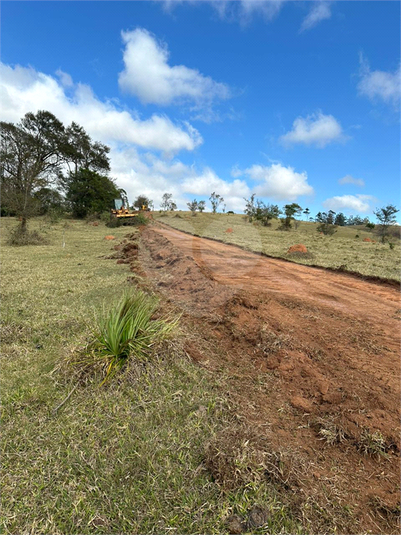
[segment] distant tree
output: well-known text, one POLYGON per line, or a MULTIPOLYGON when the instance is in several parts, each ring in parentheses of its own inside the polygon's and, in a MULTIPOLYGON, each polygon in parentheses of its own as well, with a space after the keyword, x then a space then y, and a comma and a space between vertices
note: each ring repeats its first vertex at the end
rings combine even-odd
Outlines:
POLYGON ((21 221, 20 228, 21 232, 26 232, 28 219, 37 213, 39 205, 33 194, 42 188, 47 188, 52 184, 56 183, 60 176, 63 168, 69 158, 69 148, 64 126, 54 115, 46 111, 39 111, 35 114, 28 112, 18 124, 0 122, 1 147, 0 170, 2 202, 12 212, 19 216, 21 221))
POLYGON ((212 210, 213 214, 215 214, 220 204, 221 204, 224 202, 224 198, 218 194, 217 195, 214 191, 209 198, 210 201, 212 205, 212 210))
POLYGON ((172 194, 170 193, 165 193, 162 198, 162 202, 159 206, 165 211, 174 211, 177 207, 176 203, 172 200, 172 194))
POLYGON ((303 210, 303 214, 306 216, 306 220, 308 219, 310 212, 309 208, 305 208, 307 209, 303 210))
POLYGON ((192 201, 187 203, 187 205, 189 209, 192 213, 192 215, 196 215, 196 211, 198 210, 199 206, 199 204, 197 200, 195 199, 192 201))
POLYGON ((319 225, 317 226, 316 230, 326 235, 333 235, 336 231, 336 226, 334 223, 334 218, 335 212, 330 210, 328 213, 324 212, 323 213, 319 212, 317 216, 319 225))
POLYGON ((370 231, 371 231, 375 228, 375 224, 371 222, 369 222, 364 226, 370 231))
POLYGON ((334 222, 334 224, 338 226, 345 226, 347 222, 347 219, 345 215, 341 212, 339 212, 338 214, 337 212, 334 222))
POLYGON ((363 222, 363 220, 359 215, 355 215, 355 216, 352 215, 348 217, 347 222, 347 226, 353 226, 365 224, 363 222))
POLYGON ((284 206, 284 213, 285 217, 281 219, 281 221, 280 230, 284 230, 289 231, 292 227, 292 222, 295 218, 295 216, 300 214, 302 210, 301 206, 300 205, 296 203, 291 203, 293 204, 288 204, 284 206))
POLYGON ((264 202, 258 201, 256 213, 256 219, 261 221, 263 226, 271 226, 271 219, 277 219, 282 212, 277 205, 267 204, 262 203, 264 202))
POLYGON ((198 202, 198 209, 200 213, 201 211, 201 213, 205 210, 206 204, 204 200, 198 202))
POLYGON ((144 205, 147 209, 151 204, 152 202, 147 196, 143 195, 139 195, 135 200, 133 204, 133 207, 139 210, 141 210, 144 205))
POLYGON ((379 223, 378 233, 381 238, 381 240, 384 244, 386 238, 389 233, 390 227, 396 223, 396 215, 399 211, 394 205, 390 204, 385 207, 378 209, 373 212, 377 219, 378 219, 379 223))
POLYGON ((126 192, 123 188, 118 188, 119 196, 119 197, 122 201, 124 207, 127 208, 129 207, 129 203, 128 196, 126 192))
POLYGON ((72 212, 75 217, 82 218, 92 213, 101 213, 110 210, 113 206, 114 199, 118 198, 120 193, 114 182, 109 178, 87 169, 80 169, 73 177, 70 181, 66 196, 66 200, 69 205, 72 212))
POLYGON ((249 222, 253 222, 252 221, 256 214, 255 197, 255 193, 254 195, 253 193, 249 199, 244 198, 246 204, 244 212, 245 213, 247 217, 249 222))

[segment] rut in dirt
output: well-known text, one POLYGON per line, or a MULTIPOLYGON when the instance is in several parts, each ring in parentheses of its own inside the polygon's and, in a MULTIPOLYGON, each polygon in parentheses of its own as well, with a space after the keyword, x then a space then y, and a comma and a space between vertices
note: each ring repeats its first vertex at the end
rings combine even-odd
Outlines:
POLYGON ((170 228, 152 226, 142 230, 140 251, 131 270, 140 270, 170 301, 184 312, 183 321, 188 328, 187 352, 194 360, 214 373, 228 378, 229 395, 238 408, 238 413, 267 439, 271 450, 277 452, 291 464, 302 467, 293 486, 305 500, 317 500, 320 508, 324 497, 326 510, 351 506, 356 525, 333 523, 353 534, 364 530, 379 533, 398 533, 399 495, 400 305, 398 289, 389 286, 361 280, 346 275, 272 259, 217 242, 188 235, 170 228))

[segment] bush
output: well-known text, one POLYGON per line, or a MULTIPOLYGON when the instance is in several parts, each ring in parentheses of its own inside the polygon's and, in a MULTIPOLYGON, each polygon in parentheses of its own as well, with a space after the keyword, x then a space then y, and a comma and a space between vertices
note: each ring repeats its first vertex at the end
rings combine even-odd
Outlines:
POLYGON ((122 368, 131 357, 141 361, 148 359, 155 345, 166 339, 177 324, 177 320, 173 321, 165 319, 152 319, 158 307, 157 301, 140 291, 138 291, 132 295, 125 295, 117 305, 99 319, 97 329, 94 333, 94 341, 89 344, 83 353, 82 359, 75 364, 80 364, 87 368, 95 368, 100 367, 104 378, 102 384, 122 368))
POLYGON ((7 244, 13 246, 38 245, 45 245, 48 243, 46 239, 36 231, 23 230, 20 225, 11 231, 9 236, 7 240, 7 244))

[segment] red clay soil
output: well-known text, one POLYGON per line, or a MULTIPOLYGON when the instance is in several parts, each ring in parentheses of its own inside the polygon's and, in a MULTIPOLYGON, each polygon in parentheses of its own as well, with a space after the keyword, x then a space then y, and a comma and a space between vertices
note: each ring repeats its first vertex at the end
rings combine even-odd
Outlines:
POLYGON ((400 340, 400 296, 397 288, 366 281, 347 275, 264 257, 232 246, 188 235, 170 228, 152 226, 143 229, 136 265, 163 294, 184 312, 182 320, 192 334, 188 339, 186 351, 200 365, 219 375, 240 418, 253 426, 268 439, 271 449, 298 467, 288 492, 321 513, 322 525, 309 526, 311 532, 324 532, 327 525, 345 533, 398 533, 399 496, 400 340))

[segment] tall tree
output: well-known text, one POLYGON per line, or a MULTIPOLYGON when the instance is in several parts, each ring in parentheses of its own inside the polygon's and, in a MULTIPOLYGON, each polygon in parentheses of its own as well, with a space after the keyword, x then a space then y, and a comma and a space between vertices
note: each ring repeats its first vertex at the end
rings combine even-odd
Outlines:
POLYGON ((28 218, 35 215, 38 204, 32 195, 37 191, 54 183, 60 175, 62 167, 68 159, 68 145, 64 126, 54 115, 46 111, 40 111, 35 114, 28 112, 18 124, 0 122, 1 148, 0 171, 3 201, 21 219, 21 231, 26 232, 28 218))
POLYGON ((389 233, 390 227, 396 223, 396 215, 399 211, 394 205, 390 204, 386 206, 379 209, 377 209, 373 212, 379 222, 379 227, 378 232, 381 237, 381 241, 384 243, 386 238, 389 233))
POLYGON ((224 202, 224 198, 220 195, 213 192, 209 198, 209 199, 211 202, 212 206, 212 210, 213 214, 215 214, 218 208, 218 206, 224 202))
POLYGON ((280 229, 283 230, 290 230, 292 227, 292 222, 295 218, 295 216, 301 213, 302 209, 300 205, 296 203, 291 203, 293 204, 288 204, 284 206, 284 213, 285 217, 281 219, 281 224, 280 229))
POLYGON ((172 211, 176 209, 177 207, 175 201, 173 201, 171 193, 165 193, 162 198, 162 202, 159 206, 165 211, 172 211))
POLYGON ((120 192, 113 181, 108 177, 87 169, 79 169, 73 177, 69 184, 66 196, 67 203, 68 203, 74 216, 79 218, 83 218, 92 213, 101 213, 110 210, 113 206, 114 199, 119 198, 120 192))

